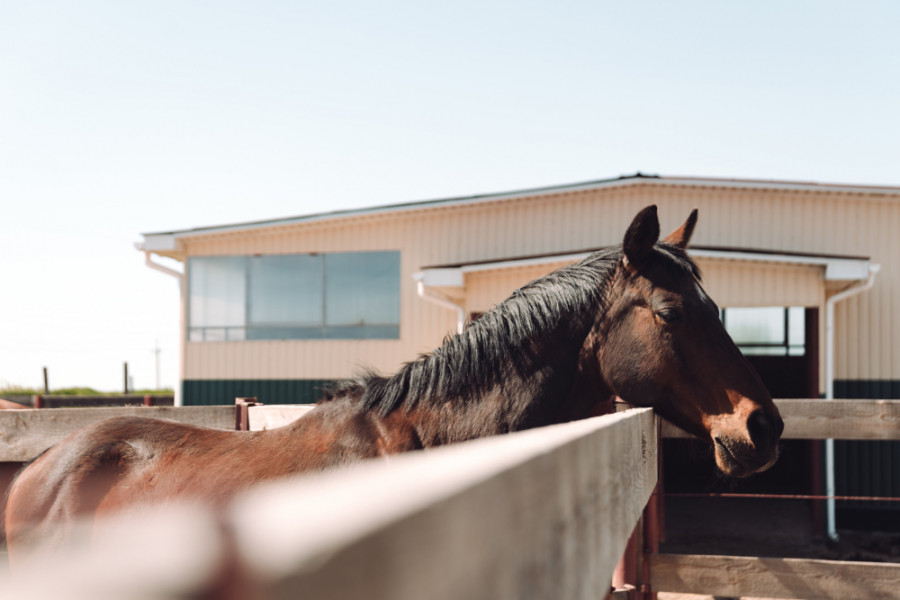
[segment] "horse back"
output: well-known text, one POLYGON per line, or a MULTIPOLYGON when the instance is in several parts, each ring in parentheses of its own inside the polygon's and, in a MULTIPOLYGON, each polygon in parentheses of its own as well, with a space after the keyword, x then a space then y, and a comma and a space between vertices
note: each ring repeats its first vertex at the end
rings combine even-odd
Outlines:
POLYGON ((352 403, 336 401, 323 404, 288 426, 267 431, 255 432, 223 431, 140 417, 119 417, 101 421, 74 433, 36 459, 20 473, 9 490, 6 519, 7 537, 11 558, 18 554, 17 549, 37 543, 44 547, 66 543, 71 537, 75 521, 127 508, 185 498, 198 499, 213 507, 225 505, 235 494, 258 482, 315 470, 321 470, 372 457, 421 447, 417 437, 404 430, 409 424, 381 420, 355 409, 352 403))

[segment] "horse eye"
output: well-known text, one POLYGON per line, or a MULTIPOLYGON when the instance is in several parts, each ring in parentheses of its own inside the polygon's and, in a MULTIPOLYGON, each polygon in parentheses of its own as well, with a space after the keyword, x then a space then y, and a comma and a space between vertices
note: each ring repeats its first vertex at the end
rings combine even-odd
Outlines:
POLYGON ((667 323, 675 323, 679 322, 683 320, 683 316, 681 312, 677 309, 671 308, 666 308, 657 312, 657 316, 667 323))

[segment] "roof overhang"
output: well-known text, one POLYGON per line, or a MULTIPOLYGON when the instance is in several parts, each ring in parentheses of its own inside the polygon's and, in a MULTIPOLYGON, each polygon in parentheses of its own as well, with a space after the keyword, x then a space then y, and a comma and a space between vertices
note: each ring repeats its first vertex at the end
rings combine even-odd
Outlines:
MULTIPOLYGON (((689 250, 689 255, 696 259, 702 259, 794 265, 822 269, 822 280, 828 282, 854 282, 868 279, 871 265, 870 259, 865 257, 830 256, 734 249, 709 249, 698 248, 689 250)), ((456 288, 463 287, 468 273, 575 262, 587 257, 592 253, 587 251, 575 253, 543 255, 464 264, 449 266, 427 267, 420 270, 415 277, 429 287, 456 288)))
POLYGON ((788 264, 800 266, 820 267, 824 269, 822 278, 826 281, 852 281, 868 279, 870 270, 870 259, 861 257, 823 256, 786 253, 745 251, 737 250, 712 250, 699 249, 688 251, 692 257, 699 258, 752 262, 788 264))
POLYGON ((175 234, 145 234, 143 243, 137 243, 136 246, 139 250, 158 253, 174 252, 178 250, 178 242, 175 234))

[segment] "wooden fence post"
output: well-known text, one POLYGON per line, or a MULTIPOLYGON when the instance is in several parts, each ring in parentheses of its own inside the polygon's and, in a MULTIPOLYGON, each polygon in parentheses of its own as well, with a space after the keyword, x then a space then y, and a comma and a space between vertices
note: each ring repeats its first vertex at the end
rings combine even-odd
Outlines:
POLYGON ((659 451, 657 455, 657 482, 645 508, 640 522, 643 526, 642 537, 642 546, 640 572, 640 600, 657 600, 657 594, 651 587, 651 579, 650 564, 652 555, 658 554, 660 541, 664 540, 663 471, 662 428, 662 421, 659 420, 656 434, 659 451))
POLYGON ((235 400, 236 409, 235 410, 235 429, 239 431, 249 431, 250 426, 249 421, 249 407, 262 405, 262 403, 257 402, 257 397, 237 397, 235 400))

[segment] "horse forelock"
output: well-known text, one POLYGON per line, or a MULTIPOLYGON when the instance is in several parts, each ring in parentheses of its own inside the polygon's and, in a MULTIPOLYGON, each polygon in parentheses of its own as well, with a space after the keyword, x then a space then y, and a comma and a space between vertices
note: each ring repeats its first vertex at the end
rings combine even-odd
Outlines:
POLYGON ((702 282, 702 272, 695 262, 689 257, 685 250, 679 247, 664 243, 659 243, 656 247, 657 251, 677 267, 691 276, 695 278, 698 282, 702 282))
POLYGON ((386 415, 400 407, 428 406, 449 401, 470 402, 500 385, 509 396, 515 396, 515 385, 534 365, 534 360, 554 344, 565 343, 580 346, 583 340, 567 334, 571 331, 583 331, 585 336, 596 319, 597 312, 605 310, 606 289, 611 275, 622 256, 621 248, 611 248, 593 254, 578 263, 561 268, 518 289, 509 298, 466 326, 462 333, 448 336, 438 348, 406 364, 391 377, 383 377, 371 372, 335 384, 326 394, 326 400, 349 396, 359 398, 362 408, 386 415), (562 324, 567 335, 558 334, 562 324))

